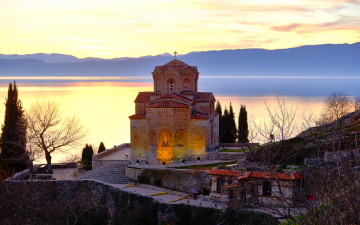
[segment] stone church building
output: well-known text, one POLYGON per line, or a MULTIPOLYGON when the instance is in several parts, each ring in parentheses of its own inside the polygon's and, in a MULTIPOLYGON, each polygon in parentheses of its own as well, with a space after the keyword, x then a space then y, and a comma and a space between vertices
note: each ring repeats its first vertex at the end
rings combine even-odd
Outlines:
POLYGON ((134 162, 138 161, 142 163, 146 162, 150 164, 172 163, 179 162, 183 160, 193 160, 198 157, 205 158, 208 152, 219 146, 219 116, 215 114, 214 108, 215 98, 211 92, 198 92, 198 81, 199 73, 196 66, 190 66, 179 60, 175 59, 162 66, 156 66, 153 72, 154 92, 139 92, 135 100, 135 114, 130 116, 131 134, 131 161, 134 162))

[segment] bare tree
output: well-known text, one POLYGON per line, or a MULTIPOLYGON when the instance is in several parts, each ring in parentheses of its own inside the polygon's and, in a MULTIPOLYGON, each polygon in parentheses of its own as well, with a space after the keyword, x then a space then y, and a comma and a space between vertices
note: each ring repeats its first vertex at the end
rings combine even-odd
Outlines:
POLYGON ((79 119, 75 116, 67 118, 62 117, 58 104, 54 102, 48 102, 43 104, 37 103, 33 105, 27 113, 28 127, 28 135, 30 139, 29 145, 32 151, 38 154, 43 152, 48 165, 48 169, 52 172, 51 159, 52 159, 51 154, 54 152, 62 152, 67 151, 68 147, 75 146, 81 142, 85 136, 83 128, 80 124, 79 119))
POLYGON ((257 124, 253 123, 251 125, 256 127, 256 131, 257 137, 260 142, 264 143, 260 151, 255 151, 256 153, 257 160, 261 160, 263 164, 267 167, 275 163, 280 163, 287 155, 282 153, 286 152, 286 145, 285 140, 286 140, 293 136, 296 129, 295 119, 297 108, 292 106, 288 107, 284 99, 277 98, 277 104, 274 108, 265 102, 265 108, 268 113, 269 121, 261 121, 257 124))
POLYGON ((343 116, 350 112, 353 105, 352 99, 348 96, 341 92, 335 92, 330 95, 330 96, 326 97, 323 109, 317 122, 318 125, 320 125, 338 120, 339 119, 343 116))
POLYGON ((293 108, 293 106, 288 107, 284 99, 280 99, 277 95, 277 103, 276 107, 271 107, 265 100, 265 107, 268 114, 270 120, 267 124, 263 123, 258 127, 259 133, 265 140, 272 141, 280 141, 285 140, 291 137, 296 129, 296 125, 294 121, 297 111, 297 107, 293 108))

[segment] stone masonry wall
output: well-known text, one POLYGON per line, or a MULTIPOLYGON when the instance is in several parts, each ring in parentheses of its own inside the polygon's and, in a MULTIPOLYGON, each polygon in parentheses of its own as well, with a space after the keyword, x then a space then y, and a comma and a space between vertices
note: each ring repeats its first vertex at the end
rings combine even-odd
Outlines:
POLYGON ((156 185, 160 182, 162 184, 158 186, 181 192, 186 192, 190 191, 194 189, 199 192, 201 192, 204 190, 210 190, 210 182, 211 176, 206 173, 206 171, 194 170, 190 170, 170 169, 166 168, 162 169, 142 168, 142 169, 130 167, 126 167, 126 175, 130 180, 137 181, 139 176, 143 176, 144 183, 156 185))
POLYGON ((108 184, 94 181, 20 181, 4 182, 0 189, 0 224, 64 224, 68 223, 95 224, 176 224, 216 224, 221 221, 222 212, 220 210, 181 204, 171 204, 159 203, 150 197, 143 196, 126 192, 108 184))

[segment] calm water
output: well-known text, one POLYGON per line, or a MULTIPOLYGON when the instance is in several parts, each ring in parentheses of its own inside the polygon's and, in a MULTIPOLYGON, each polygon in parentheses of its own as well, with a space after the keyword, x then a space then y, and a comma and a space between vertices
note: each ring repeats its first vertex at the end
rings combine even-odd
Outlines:
MULTIPOLYGON (((64 115, 78 115, 88 134, 85 143, 91 144, 97 148, 100 142, 104 141, 106 148, 130 141, 130 124, 128 116, 134 113, 134 99, 139 91, 153 91, 152 81, 150 77, 136 78, 121 77, 117 78, 110 77, 106 78, 60 78, 56 77, 38 78, 0 77, 0 98, 4 103, 7 92, 8 83, 16 78, 20 98, 26 111, 36 101, 43 101, 54 100, 59 103, 64 115)), ((199 91, 212 91, 216 99, 220 101, 224 109, 231 102, 237 117, 241 104, 245 104, 249 115, 253 116, 257 121, 266 120, 267 115, 264 109, 264 101, 275 107, 276 95, 284 98, 288 106, 297 107, 298 115, 311 111, 319 113, 324 97, 335 91, 342 91, 351 96, 360 95, 359 84, 360 78, 275 78, 248 78, 244 77, 234 78, 205 78, 199 77, 199 91)), ((0 122, 3 123, 5 107, 1 103, 0 108, 0 122)), ((64 160, 66 156, 57 153, 54 157, 54 162, 64 160)), ((73 154, 80 154, 83 145, 69 151, 73 154)), ((301 121, 299 116, 297 123, 301 121)))

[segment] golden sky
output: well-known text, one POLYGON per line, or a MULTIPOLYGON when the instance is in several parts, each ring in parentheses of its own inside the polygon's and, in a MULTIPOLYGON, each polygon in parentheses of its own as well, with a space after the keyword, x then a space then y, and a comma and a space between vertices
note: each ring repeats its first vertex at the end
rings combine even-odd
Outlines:
POLYGON ((79 57, 99 57, 103 58, 126 57, 135 57, 147 55, 155 55, 176 50, 181 54, 196 51, 248 48, 260 48, 273 49, 294 47, 304 45, 308 45, 332 43, 352 43, 360 41, 360 0, 180 0, 38 0, 0 0, 0 54, 56 53, 69 54, 79 57))

